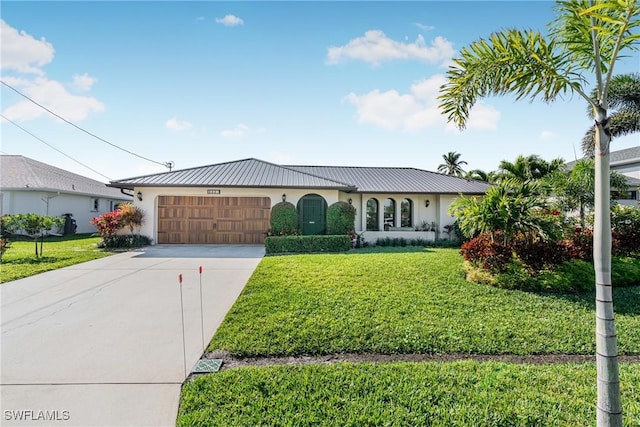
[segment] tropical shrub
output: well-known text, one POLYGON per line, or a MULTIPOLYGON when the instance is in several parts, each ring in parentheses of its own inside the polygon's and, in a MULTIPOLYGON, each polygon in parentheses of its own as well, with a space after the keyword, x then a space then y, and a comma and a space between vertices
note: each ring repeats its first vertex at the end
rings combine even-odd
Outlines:
POLYGON ((474 266, 482 268, 489 271, 496 272, 504 271, 510 263, 513 257, 513 251, 509 244, 505 242, 501 232, 490 233, 486 232, 462 244, 460 253, 463 255, 464 259, 474 266))
POLYGON ((108 247, 110 242, 118 232, 118 231, 125 226, 121 220, 121 215, 119 210, 116 210, 107 212, 94 218, 90 221, 96 228, 103 240, 104 244, 108 247))
POLYGON ((355 236, 355 224, 356 210, 353 206, 346 202, 339 201, 329 206, 327 213, 327 234, 332 235, 336 235, 347 234, 345 235, 355 236))
POLYGON ((128 227, 132 236, 134 235, 134 228, 136 227, 139 229, 142 225, 145 219, 145 215, 144 211, 131 203, 121 203, 117 210, 119 211, 120 215, 120 220, 123 227, 128 227))
POLYGON ((270 220, 271 234, 276 236, 297 235, 299 231, 298 228, 298 218, 295 206, 289 202, 284 201, 278 203, 272 207, 270 220))
POLYGON ((133 248, 137 248, 147 246, 152 244, 152 239, 146 236, 137 234, 127 235, 116 234, 111 236, 107 241, 103 240, 97 246, 100 248, 118 249, 133 248))
POLYGON ((540 183, 535 181, 520 182, 514 179, 507 179, 488 189, 484 197, 461 196, 449 207, 449 213, 455 217, 458 226, 463 236, 467 238, 472 238, 482 233, 489 233, 494 237, 499 232, 504 242, 509 242, 516 234, 529 235, 545 240, 557 238, 561 235, 562 230, 559 212, 550 211, 544 196, 545 191, 540 183))
POLYGON ((613 255, 632 256, 640 256, 640 209, 631 206, 613 205, 611 213, 613 255))

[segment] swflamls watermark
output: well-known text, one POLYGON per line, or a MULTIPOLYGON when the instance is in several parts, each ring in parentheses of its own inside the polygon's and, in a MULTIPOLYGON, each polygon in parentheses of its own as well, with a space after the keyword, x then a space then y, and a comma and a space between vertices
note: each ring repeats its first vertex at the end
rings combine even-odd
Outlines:
POLYGON ((3 414, 5 421, 66 421, 70 420, 70 412, 67 410, 22 410, 4 410, 3 414))

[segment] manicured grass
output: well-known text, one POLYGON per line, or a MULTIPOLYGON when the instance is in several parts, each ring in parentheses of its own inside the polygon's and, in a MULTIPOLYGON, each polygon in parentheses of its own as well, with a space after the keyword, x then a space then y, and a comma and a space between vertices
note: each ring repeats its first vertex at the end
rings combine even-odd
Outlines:
MULTIPOLYGON (((268 257, 263 260, 212 340, 208 350, 225 350, 239 356, 312 355, 352 352, 393 354, 398 353, 564 354, 595 354, 595 327, 594 294, 568 295, 540 294, 506 290, 465 282, 461 259, 457 249, 428 249, 407 251, 268 257)), ((619 341, 620 354, 640 354, 640 286, 614 290, 619 341)))
MULTIPOLYGON (((371 363, 243 368, 234 369, 198 378, 184 385, 177 426, 445 426, 594 426, 596 396, 594 364, 523 365, 500 363, 452 362, 448 363, 405 363, 375 364, 371 363)), ((625 426, 640 426, 640 366, 622 364, 621 369, 621 383, 625 426)))
POLYGON ((111 252, 96 249, 95 245, 100 241, 100 237, 94 237, 85 234, 60 237, 48 237, 44 239, 43 251, 44 257, 35 258, 35 249, 33 240, 12 241, 11 246, 2 257, 2 265, 0 269, 0 283, 30 276, 47 271, 96 259, 111 255, 111 252))

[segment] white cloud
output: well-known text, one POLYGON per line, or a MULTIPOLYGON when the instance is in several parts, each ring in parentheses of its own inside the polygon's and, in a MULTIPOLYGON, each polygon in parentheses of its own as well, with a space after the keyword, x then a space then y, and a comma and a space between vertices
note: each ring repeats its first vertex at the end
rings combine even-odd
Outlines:
POLYGON ((79 90, 84 91, 89 91, 93 85, 97 82, 97 79, 92 77, 86 73, 78 76, 78 74, 73 75, 73 86, 79 90))
POLYGON ((230 129, 221 131, 219 134, 221 137, 228 138, 241 138, 245 137, 250 130, 250 128, 246 125, 242 124, 238 124, 234 129, 230 129))
POLYGON ((177 131, 182 131, 190 129, 193 125, 189 122, 185 121, 180 121, 175 117, 173 117, 165 122, 165 127, 170 130, 177 131))
POLYGON ((233 26, 244 25, 244 20, 232 14, 228 14, 230 15, 227 15, 223 18, 216 18, 216 23, 218 23, 222 24, 226 26, 233 26))
POLYGON ((49 63, 53 60, 55 51, 52 45, 43 38, 39 40, 23 31, 19 31, 7 24, 4 20, 0 20, 0 38, 2 41, 0 55, 2 59, 1 64, 1 69, 9 69, 20 72, 42 75, 43 71, 39 68, 49 63))
POLYGON ((408 43, 396 41, 389 38, 380 30, 371 30, 366 32, 364 36, 350 40, 346 45, 337 47, 333 46, 328 49, 326 63, 330 65, 337 64, 343 60, 350 59, 359 60, 376 65, 386 61, 397 60, 419 60, 431 63, 448 64, 455 53, 452 44, 442 37, 437 37, 431 41, 430 47, 427 45, 423 36, 419 35, 414 43, 408 43))
POLYGON ((204 21, 205 19, 205 17, 204 16, 200 16, 195 19, 199 21, 204 21))
MULTIPOLYGON (((64 85, 57 81, 47 79, 43 77, 39 77, 32 81, 18 78, 12 79, 12 83, 18 86, 24 94, 68 120, 75 121, 81 120, 85 118, 92 112, 100 112, 104 111, 105 107, 103 103, 92 97, 75 95, 68 92, 64 85)), ((49 116, 50 114, 30 101, 24 100, 10 106, 3 110, 3 114, 12 120, 19 121, 33 120, 42 116, 49 116)))
MULTIPOLYGON (((351 93, 345 97, 346 100, 356 106, 356 115, 358 123, 371 125, 389 130, 399 130, 413 132, 427 128, 455 129, 455 127, 447 124, 446 117, 442 115, 438 105, 439 88, 446 81, 443 75, 435 75, 430 78, 417 82, 412 85, 409 93, 402 94, 395 90, 382 92, 377 89, 363 95, 351 93)), ((479 103, 474 108, 467 125, 468 129, 495 129, 501 115, 495 108, 479 103)))
POLYGON ((545 131, 541 132, 538 138, 540 140, 547 140, 552 138, 556 136, 556 135, 554 132, 550 131, 545 131))
POLYGON ((419 23, 415 22, 417 23, 414 23, 415 26, 424 31, 431 31, 435 29, 435 27, 430 25, 426 25, 419 23))

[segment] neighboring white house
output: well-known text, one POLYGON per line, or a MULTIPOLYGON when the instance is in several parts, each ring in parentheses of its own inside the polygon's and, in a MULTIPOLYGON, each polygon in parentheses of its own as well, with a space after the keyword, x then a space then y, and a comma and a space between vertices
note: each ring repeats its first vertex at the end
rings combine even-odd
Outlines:
POLYGON ((140 232, 158 243, 190 243, 261 244, 270 226, 271 207, 284 200, 296 205, 302 234, 321 234, 325 232, 326 208, 337 201, 348 202, 356 208, 355 231, 363 234, 367 241, 374 242, 380 237, 398 237, 432 239, 444 237, 443 228, 454 221, 447 211, 450 204, 459 194, 483 195, 489 187, 487 183, 411 168, 320 166, 283 166, 256 159, 242 160, 113 181, 108 185, 134 192, 134 204, 146 212, 146 220, 140 232), (417 232, 413 229, 424 222, 436 225, 433 232, 417 232))
POLYGON ((97 230, 89 223, 92 218, 112 210, 121 202, 131 202, 132 198, 124 194, 119 190, 107 186, 103 183, 20 155, 1 155, 0 160, 0 211, 1 215, 24 213, 32 213, 62 217, 66 214, 71 214, 77 225, 76 233, 91 233, 97 230))
MULTIPOLYGON (((624 193, 617 196, 621 198, 614 200, 621 205, 640 206, 640 144, 639 146, 621 150, 610 152, 610 170, 619 172, 627 177, 628 190, 624 193)), ((567 170, 571 170, 577 162, 573 161, 566 164, 567 170)))
POLYGON ((639 146, 616 151, 610 153, 610 160, 611 170, 614 170, 626 176, 627 177, 628 191, 617 202, 620 204, 637 206, 640 207, 640 144, 639 146))

